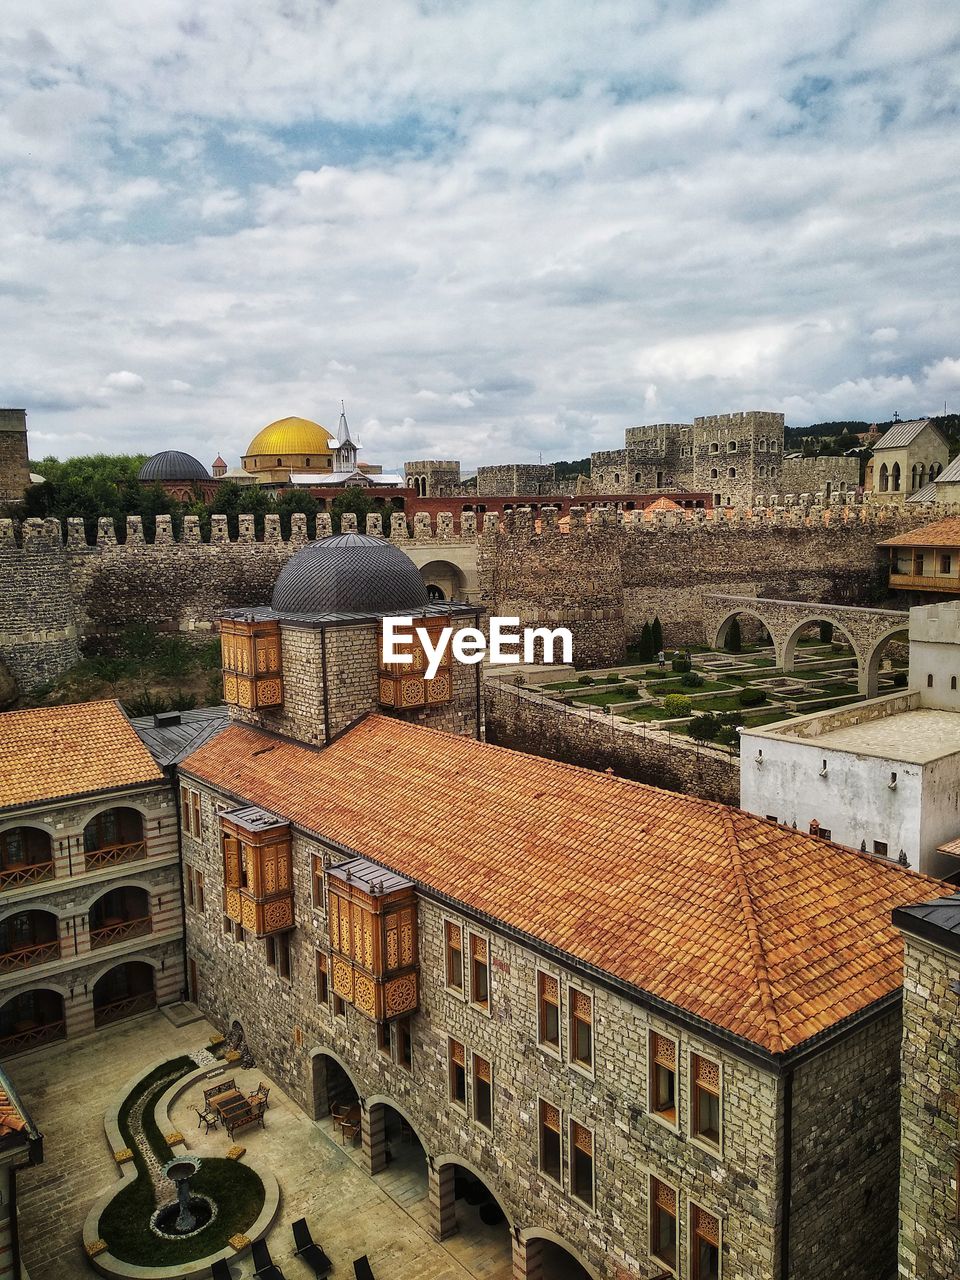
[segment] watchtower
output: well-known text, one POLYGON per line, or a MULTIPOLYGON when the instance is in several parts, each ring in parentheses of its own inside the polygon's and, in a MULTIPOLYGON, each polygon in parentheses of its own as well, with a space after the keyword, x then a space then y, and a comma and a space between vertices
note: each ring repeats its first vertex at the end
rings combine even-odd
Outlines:
POLYGON ((0 503, 21 502, 30 483, 27 440, 26 413, 24 409, 0 408, 0 503))

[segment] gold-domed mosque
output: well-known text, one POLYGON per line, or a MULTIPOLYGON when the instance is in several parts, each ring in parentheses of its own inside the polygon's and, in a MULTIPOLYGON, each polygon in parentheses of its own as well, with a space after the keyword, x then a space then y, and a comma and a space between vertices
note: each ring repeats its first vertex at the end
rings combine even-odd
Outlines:
POLYGON ((266 483, 288 481, 293 473, 331 473, 334 469, 334 456, 339 444, 322 425, 304 418, 292 416, 274 421, 260 430, 251 441, 242 459, 242 468, 266 483))

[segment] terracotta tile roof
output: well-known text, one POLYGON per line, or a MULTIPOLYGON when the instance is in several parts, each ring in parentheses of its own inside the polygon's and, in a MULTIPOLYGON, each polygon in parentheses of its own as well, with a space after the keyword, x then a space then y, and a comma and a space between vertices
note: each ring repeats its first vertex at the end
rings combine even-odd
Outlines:
POLYGON ((954 856, 960 856, 960 836, 938 846, 938 852, 954 856))
POLYGON ((372 715, 320 753, 244 727, 232 726, 187 759, 181 767, 197 778, 261 806, 559 949, 774 1053, 786 1050, 900 988, 903 949, 890 912, 897 904, 927 900, 949 891, 943 884, 715 803, 372 715))
POLYGON ((904 533, 899 534, 880 543, 880 546, 960 547, 960 517, 950 517, 904 533))
POLYGON ((0 811, 55 798, 81 795, 151 781, 162 782, 164 776, 116 701, 109 700, 15 711, 0 715, 0 811))
POLYGON ((28 1127, 27 1122, 19 1110, 13 1103, 5 1090, 0 1089, 0 1138, 6 1137, 12 1133, 25 1131, 28 1127))

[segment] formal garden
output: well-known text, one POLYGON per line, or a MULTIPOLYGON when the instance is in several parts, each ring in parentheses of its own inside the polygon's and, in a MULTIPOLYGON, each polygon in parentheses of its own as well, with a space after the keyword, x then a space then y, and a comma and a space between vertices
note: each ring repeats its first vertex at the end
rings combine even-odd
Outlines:
MULTIPOLYGON (((614 668, 566 673, 561 680, 530 681, 529 687, 573 708, 592 708, 627 723, 641 723, 733 751, 739 748, 738 726, 758 726, 862 700, 857 683, 857 662, 849 643, 827 623, 810 624, 798 641, 793 672, 779 670, 768 634, 754 624, 753 633, 745 637, 737 620, 730 626, 724 650, 711 650, 700 643, 664 648, 659 620, 646 624, 638 643, 628 650, 628 661, 614 668)), ((891 645, 880 672, 880 695, 907 684, 907 658, 901 648, 891 645)))

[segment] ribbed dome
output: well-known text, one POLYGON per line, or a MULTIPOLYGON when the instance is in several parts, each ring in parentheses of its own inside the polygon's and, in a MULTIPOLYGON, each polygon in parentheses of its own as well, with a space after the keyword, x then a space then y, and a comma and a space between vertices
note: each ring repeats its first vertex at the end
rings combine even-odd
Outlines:
POLYGON ((310 614, 339 614, 348 613, 381 615, 419 609, 429 604, 427 588, 412 560, 396 547, 380 538, 348 532, 308 544, 289 560, 279 574, 273 593, 272 608, 279 613, 310 614))
POLYGON ((264 427, 251 441, 244 456, 251 457, 272 455, 278 457, 285 455, 328 455, 332 453, 329 432, 321 424, 299 417, 286 417, 264 427))
POLYGON ((200 461, 187 453, 176 451, 163 451, 149 458, 143 465, 138 474, 138 479, 142 481, 186 481, 210 479, 210 474, 200 461))

